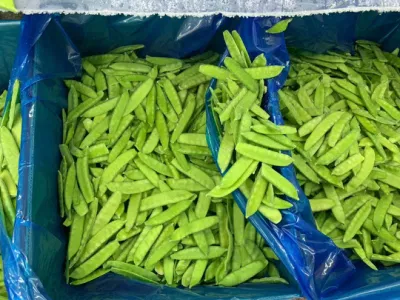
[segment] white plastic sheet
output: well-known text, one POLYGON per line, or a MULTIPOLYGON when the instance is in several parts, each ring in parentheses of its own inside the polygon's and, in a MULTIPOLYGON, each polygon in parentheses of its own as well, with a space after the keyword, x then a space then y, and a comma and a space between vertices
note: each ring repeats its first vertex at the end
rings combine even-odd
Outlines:
POLYGON ((120 14, 142 16, 154 15, 154 14, 174 16, 202 16, 216 14, 220 13, 227 16, 279 16, 306 15, 337 12, 350 12, 374 10, 383 12, 390 11, 400 11, 400 0, 15 0, 16 6, 19 10, 26 14, 39 13, 77 13, 111 15, 120 14))

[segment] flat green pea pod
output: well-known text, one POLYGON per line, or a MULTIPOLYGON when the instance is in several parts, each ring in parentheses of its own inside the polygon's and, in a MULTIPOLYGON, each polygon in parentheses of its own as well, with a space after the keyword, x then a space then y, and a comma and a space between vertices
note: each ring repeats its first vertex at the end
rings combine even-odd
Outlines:
POLYGON ((154 186, 158 187, 159 185, 159 180, 160 180, 158 175, 154 170, 150 168, 145 164, 144 164, 140 158, 135 158, 134 161, 136 165, 139 169, 154 186))
POLYGON ((379 231, 381 228, 384 222, 385 218, 385 216, 392 202, 393 198, 393 194, 389 194, 384 196, 379 200, 374 212, 373 219, 374 224, 376 229, 379 231))
POLYGON ((158 276, 152 272, 138 266, 133 265, 125 262, 115 261, 110 260, 112 261, 109 261, 104 264, 104 268, 107 269, 111 268, 111 272, 112 270, 114 273, 113 269, 119 269, 117 270, 125 271, 131 275, 130 277, 141 280, 153 283, 158 283, 160 280, 158 276))
POLYGON ((79 262, 82 263, 88 259, 90 257, 101 247, 112 237, 123 227, 125 222, 120 220, 116 220, 116 221, 111 222, 93 236, 92 237, 87 243, 85 249, 82 254, 80 258, 79 262))
POLYGON ((163 87, 164 91, 172 106, 176 114, 180 115, 182 112, 182 106, 177 92, 175 88, 170 80, 166 79, 167 80, 163 81, 163 87))
POLYGON ((334 147, 338 141, 342 134, 344 128, 346 124, 348 124, 351 119, 353 116, 352 114, 345 112, 342 116, 337 123, 334 124, 329 134, 328 139, 328 143, 330 147, 334 147))
POLYGON ((393 118, 398 121, 400 120, 400 111, 386 101, 385 100, 377 99, 376 100, 376 101, 380 106, 381 107, 393 118))
POLYGON ((231 193, 242 185, 250 176, 250 175, 254 173, 258 166, 259 162, 255 161, 252 161, 249 167, 243 172, 241 177, 232 185, 227 188, 221 187, 219 184, 206 195, 209 196, 217 198, 221 198, 231 193))
POLYGON ((251 263, 229 274, 224 278, 220 282, 219 284, 223 286, 234 286, 244 282, 248 280, 253 277, 264 269, 268 264, 269 263, 265 260, 259 260, 251 263))
POLYGON ((266 218, 270 220, 272 222, 276 224, 278 224, 282 219, 282 215, 278 209, 268 206, 261 204, 259 208, 260 213, 266 218))
POLYGON ((314 118, 302 125, 298 130, 298 135, 301 137, 305 136, 311 133, 323 119, 324 117, 324 115, 320 115, 320 116, 314 118))
POLYGON ((138 246, 133 256, 133 260, 135 264, 136 265, 140 265, 151 248, 153 244, 154 244, 161 233, 162 229, 163 229, 163 225, 159 225, 152 227, 146 236, 146 240, 143 240, 138 246))
POLYGON ((332 174, 333 175, 339 176, 343 175, 349 171, 353 169, 359 165, 364 161, 364 157, 359 153, 358 153, 351 156, 344 161, 342 162, 333 169, 332 174))
POLYGON ((97 216, 92 230, 91 236, 93 236, 106 226, 113 216, 117 210, 121 202, 121 194, 120 192, 116 192, 112 194, 112 195, 108 200, 104 206, 102 207, 97 216))
POLYGON ((276 141, 277 137, 281 137, 277 135, 272 136, 274 137, 272 138, 268 136, 252 132, 245 132, 241 134, 241 135, 247 139, 247 140, 260 145, 271 149, 282 150, 290 150, 294 148, 294 146, 291 142, 290 145, 289 145, 276 141))
POLYGON ((223 123, 229 119, 232 111, 237 105, 244 97, 247 94, 248 90, 244 87, 242 87, 240 91, 237 94, 228 104, 223 111, 219 114, 219 118, 221 122, 222 123, 223 123))
POLYGON ((320 180, 318 176, 302 157, 298 155, 294 154, 292 155, 294 166, 295 164, 296 169, 298 169, 306 178, 315 183, 318 184, 320 183, 320 180))
POLYGON ((267 79, 272 78, 277 76, 281 73, 284 68, 284 66, 263 66, 261 67, 256 67, 246 68, 245 71, 254 79, 258 80, 263 79, 267 79))
POLYGON ((159 135, 159 139, 164 149, 168 149, 170 140, 167 124, 163 115, 160 111, 157 111, 156 113, 156 117, 155 121, 157 130, 159 135))
POLYGON ((233 59, 229 57, 227 57, 224 61, 224 63, 228 70, 234 74, 249 90, 253 92, 257 92, 258 88, 257 82, 233 59))
POLYGON ((190 281, 189 288, 191 288, 199 284, 204 275, 208 264, 208 260, 197 260, 194 265, 194 267, 192 275, 190 281))
POLYGON ((331 185, 327 184, 324 184, 323 187, 325 195, 330 199, 334 200, 335 204, 336 205, 332 208, 332 212, 334 216, 337 220, 343 224, 345 223, 345 219, 346 219, 343 207, 341 202, 340 201, 335 188, 331 185))
POLYGON ((186 170, 182 168, 176 159, 174 159, 171 163, 175 168, 181 172, 199 183, 209 189, 214 189, 215 185, 214 181, 203 171, 192 164, 188 164, 189 168, 186 170))
POLYGON ((293 162, 292 158, 290 156, 265 149, 260 147, 245 143, 237 143, 235 150, 239 153, 252 159, 258 161, 268 164, 276 166, 286 166, 293 162))
POLYGON ((321 198, 323 199, 311 199, 309 200, 311 208, 311 209, 313 212, 317 212, 321 211, 330 210, 335 207, 336 204, 334 200, 326 198, 321 198))
POLYGON ((114 241, 109 243, 89 259, 71 272, 70 277, 74 279, 81 279, 87 276, 94 271, 99 267, 112 256, 114 252, 118 249, 120 245, 117 241, 114 241))
POLYGON ((150 268, 155 265, 155 264, 166 256, 167 256, 170 251, 175 247, 178 245, 179 241, 170 241, 166 240, 160 245, 152 252, 150 254, 146 261, 145 265, 146 269, 150 268))
POLYGON ((121 229, 117 234, 116 239, 120 242, 122 242, 128 240, 137 235, 140 233, 141 233, 142 229, 140 228, 134 228, 131 230, 121 229))
POLYGON ((171 258, 175 260, 199 260, 212 259, 220 257, 227 251, 225 248, 218 246, 211 246, 210 245, 208 254, 206 255, 197 247, 193 247, 184 249, 176 252, 171 255, 171 258))
POLYGON ((232 135, 226 132, 223 137, 220 146, 218 154, 218 165, 222 172, 224 173, 228 167, 231 161, 233 153, 235 147, 233 137, 232 135))
POLYGON ((125 165, 127 165, 129 161, 130 161, 138 154, 137 153, 134 149, 126 151, 119 156, 110 164, 105 168, 103 172, 101 177, 100 184, 104 184, 104 185, 112 181, 115 177, 125 165))
POLYGON ((150 92, 153 87, 154 83, 154 79, 150 78, 148 79, 142 83, 140 85, 132 94, 129 101, 126 105, 124 112, 125 116, 129 114, 135 110, 144 100, 150 92))
POLYGON ((73 217, 72 225, 71 225, 69 241, 68 246, 68 258, 70 261, 72 257, 78 252, 79 248, 82 238, 84 227, 85 217, 82 217, 77 214, 76 213, 73 217))
POLYGON ((216 272, 221 262, 219 261, 221 260, 215 259, 217 260, 213 260, 208 266, 205 273, 205 278, 203 279, 207 282, 208 282, 212 281, 215 277, 216 272))
POLYGON ((318 116, 318 111, 314 104, 308 95, 308 94, 305 87, 300 87, 300 88, 297 93, 297 97, 299 101, 302 106, 307 112, 310 116, 318 116))
POLYGON ((230 72, 228 70, 212 65, 201 65, 198 70, 199 70, 199 72, 210 77, 216 78, 216 79, 224 81, 228 79, 228 78, 232 76, 230 72))
POLYGON ((308 150, 317 143, 319 139, 323 137, 342 116, 343 116, 344 112, 333 112, 328 115, 318 124, 314 130, 307 139, 304 146, 304 150, 308 150))
POLYGON ((189 235, 202 231, 213 226, 219 222, 219 218, 215 216, 211 216, 209 217, 201 218, 194 221, 185 225, 185 226, 179 228, 174 231, 170 238, 171 241, 178 241, 189 235))
POLYGON ((364 151, 364 160, 361 165, 360 171, 348 182, 346 189, 349 190, 354 190, 358 188, 367 178, 371 172, 373 168, 375 161, 375 153, 373 149, 369 147, 366 147, 364 151))
POLYGON ((221 182, 219 186, 222 188, 228 188, 232 186, 234 184, 242 177, 246 170, 250 167, 253 162, 253 160, 244 156, 237 160, 223 177, 221 182))
POLYGON ((261 171, 264 178, 273 185, 286 195, 296 200, 300 199, 299 198, 298 193, 295 187, 285 178, 269 166, 265 164, 262 164, 261 171))
POLYGON ((90 132, 83 140, 79 146, 82 149, 86 149, 84 148, 89 147, 93 144, 108 130, 109 124, 109 119, 110 118, 106 117, 93 128, 92 128, 90 132))
POLYGON ((67 122, 71 122, 79 117, 84 113, 91 108, 104 97, 104 93, 102 92, 98 92, 94 97, 87 100, 81 103, 76 107, 69 112, 67 118, 67 122))
POLYGON ((175 191, 170 191, 157 194, 142 199, 140 207, 140 211, 144 211, 152 209, 166 205, 171 204, 177 203, 181 201, 188 200, 196 196, 192 193, 184 190, 173 190, 175 191))
POLYGON ((1 144, 2 150, 5 158, 7 162, 7 165, 15 184, 17 185, 18 183, 18 171, 19 153, 19 149, 12 134, 8 128, 4 126, 1 126, 0 130, 1 144))
POLYGON ((77 175, 77 179, 80 189, 81 190, 86 202, 89 203, 93 201, 94 199, 94 191, 90 178, 88 160, 88 156, 85 152, 85 154, 82 158, 78 158, 76 163, 77 175))
POLYGON ((339 188, 343 188, 343 184, 341 179, 338 176, 332 175, 330 170, 326 167, 322 165, 316 165, 315 163, 311 162, 309 162, 309 165, 313 170, 316 173, 323 179, 330 183, 339 188))
POLYGON ((195 265, 195 263, 192 263, 186 270, 183 275, 181 280, 181 284, 185 287, 189 287, 190 283, 193 273, 195 265))
POLYGON ((244 65, 242 59, 242 58, 239 47, 235 40, 235 39, 228 30, 225 30, 223 33, 224 40, 230 54, 234 61, 235 60, 238 64, 242 64, 243 67, 244 65))
POLYGON ((87 276, 77 280, 70 282, 70 284, 75 286, 84 284, 94 280, 110 272, 110 270, 102 269, 98 269, 87 276))
POLYGON ((352 144, 356 142, 360 135, 360 134, 359 130, 353 130, 348 134, 333 147, 320 157, 319 158, 316 163, 318 164, 327 165, 333 162, 338 159, 341 155, 349 149, 352 144))
POLYGON ((173 284, 174 276, 174 272, 175 266, 174 261, 167 257, 163 259, 163 263, 164 273, 165 279, 168 285, 172 285, 173 284))
POLYGON ((284 32, 287 28, 289 24, 292 20, 292 18, 289 18, 282 20, 277 23, 267 30, 266 32, 272 34, 276 34, 284 32))
POLYGON ((262 175, 261 172, 259 172, 252 188, 250 197, 247 202, 246 209, 246 218, 247 218, 255 213, 259 208, 266 192, 268 183, 262 175))
POLYGON ((185 200, 172 205, 166 210, 156 216, 155 216, 151 218, 145 222, 145 225, 150 226, 154 226, 166 223, 167 222, 178 216, 189 208, 193 201, 191 200, 185 200))
POLYGON ((367 203, 357 212, 350 222, 350 223, 346 230, 343 238, 343 242, 346 242, 350 240, 356 235, 363 225, 365 221, 368 217, 371 211, 371 204, 367 203))
POLYGON ((151 190, 152 190, 156 187, 149 180, 145 179, 143 180, 130 181, 118 182, 110 182, 107 186, 108 190, 112 192, 116 192, 118 191, 124 194, 137 194, 151 190))

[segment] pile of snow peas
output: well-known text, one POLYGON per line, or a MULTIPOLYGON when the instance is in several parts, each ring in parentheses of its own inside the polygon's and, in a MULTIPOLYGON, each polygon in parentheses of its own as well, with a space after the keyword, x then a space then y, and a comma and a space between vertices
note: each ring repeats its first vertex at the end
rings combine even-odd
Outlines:
POLYGON ((284 66, 266 66, 267 62, 264 54, 259 54, 252 62, 242 42, 235 42, 241 38, 236 32, 225 32, 224 36, 230 56, 225 58, 222 66, 200 65, 200 72, 218 79, 215 90, 211 88, 213 112, 217 115, 215 120, 220 123, 222 140, 218 155, 217 163, 222 173, 226 171, 220 183, 209 192, 212 197, 224 197, 239 188, 248 199, 246 207, 246 219, 259 210, 268 219, 274 223, 279 223, 282 218, 280 210, 292 207, 291 203, 279 197, 280 193, 295 200, 299 199, 296 188, 278 172, 273 169, 274 166, 286 166, 294 162, 290 156, 279 152, 294 149, 295 145, 284 135, 290 133, 296 133, 296 128, 288 126, 277 126, 269 120, 269 115, 261 106, 266 91, 265 80, 279 75, 283 71, 284 66))
MULTIPOLYGON (((144 45, 128 45, 113 50, 106 54, 83 58, 83 75, 81 80, 64 80, 68 89, 68 108, 62 112, 63 122, 63 142, 60 146, 62 159, 58 175, 60 212, 69 231, 66 271, 67 281, 74 285, 84 284, 109 272, 152 283, 191 287, 201 284, 215 284, 223 286, 233 286, 246 282, 285 283, 274 263, 278 259, 254 228, 244 217, 229 193, 215 194, 222 184, 221 176, 212 159, 206 140, 205 92, 213 75, 208 73, 220 57, 217 53, 207 52, 190 58, 182 59, 147 56, 141 59, 137 53, 144 45)), ((252 85, 249 96, 258 95, 265 89, 258 77, 265 72, 257 67, 265 60, 258 58, 258 65, 222 70, 223 74, 237 80, 235 71, 246 72, 248 81, 252 85)), ((226 32, 224 36, 230 48, 233 42, 245 53, 239 34, 226 32)), ((260 122, 269 118, 260 108, 255 108, 255 114, 260 114, 260 122)), ((292 162, 290 157, 283 157, 284 164, 292 162)), ((247 116, 249 107, 240 109, 247 116)), ((242 88, 240 79, 235 86, 242 88)), ((244 154, 253 151, 244 149, 244 154)))
POLYGON ((338 247, 352 251, 351 258, 360 259, 371 268, 377 270, 378 263, 387 266, 400 262, 400 232, 398 228, 400 215, 400 153, 399 149, 400 133, 400 60, 397 49, 390 53, 382 50, 379 44, 370 41, 360 40, 355 43, 355 54, 328 51, 325 55, 291 49, 291 68, 284 88, 279 92, 281 109, 285 118, 286 124, 297 128, 297 133, 286 135, 296 145, 292 151, 298 179, 310 201, 317 225, 321 232, 329 236, 338 247))

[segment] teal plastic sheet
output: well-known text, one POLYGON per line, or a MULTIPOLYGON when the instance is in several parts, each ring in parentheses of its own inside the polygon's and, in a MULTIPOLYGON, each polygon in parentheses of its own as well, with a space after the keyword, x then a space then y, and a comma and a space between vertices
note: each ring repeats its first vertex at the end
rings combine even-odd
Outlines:
POLYGON ((12 67, 14 60, 16 52, 18 40, 20 29, 20 21, 0 21, 0 93, 5 89, 7 89, 12 67))

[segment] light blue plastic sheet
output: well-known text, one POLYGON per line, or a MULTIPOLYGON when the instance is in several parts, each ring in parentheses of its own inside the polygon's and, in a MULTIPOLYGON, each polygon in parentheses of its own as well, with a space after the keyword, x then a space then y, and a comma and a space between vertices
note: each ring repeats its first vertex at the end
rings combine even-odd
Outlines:
MULTIPOLYGON (((225 19, 220 16, 176 19, 152 17, 147 19, 127 17, 68 16, 62 18, 40 15, 24 17, 23 29, 12 77, 22 79, 22 105, 23 127, 16 224, 13 243, 6 239, 0 226, 1 245, 5 261, 5 276, 11 299, 138 299, 142 298, 157 299, 214 299, 218 298, 265 299, 291 299, 299 296, 299 290, 293 281, 290 286, 276 285, 244 285, 237 288, 197 287, 191 290, 185 290, 139 283, 116 275, 108 275, 84 286, 74 287, 66 285, 63 272, 67 237, 58 213, 57 186, 57 171, 60 159, 58 149, 61 138, 61 125, 60 110, 66 106, 66 91, 61 79, 78 75, 80 70, 80 54, 85 55, 105 52, 117 46, 133 43, 142 43, 147 46, 144 53, 182 57, 197 53, 205 49, 212 48, 222 52, 221 33, 224 28, 236 28, 238 19, 225 19)), ((362 15, 352 14, 308 17, 294 20, 286 33, 288 45, 322 52, 333 48, 350 49, 354 40, 359 37, 380 41, 388 50, 397 44, 391 41, 399 38, 397 14, 381 15, 367 13, 362 15)), ((379 291, 386 299, 395 298, 400 292, 395 280, 400 276, 400 267, 374 272, 362 267, 339 289, 323 296, 327 299, 376 299, 379 291)), ((328 285, 335 286, 335 280, 328 285)))

